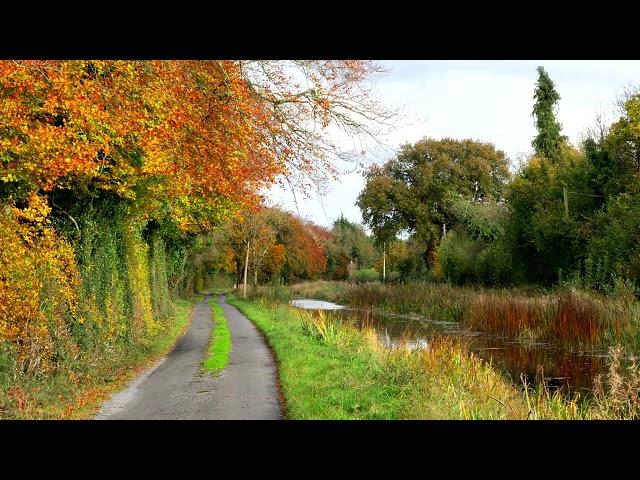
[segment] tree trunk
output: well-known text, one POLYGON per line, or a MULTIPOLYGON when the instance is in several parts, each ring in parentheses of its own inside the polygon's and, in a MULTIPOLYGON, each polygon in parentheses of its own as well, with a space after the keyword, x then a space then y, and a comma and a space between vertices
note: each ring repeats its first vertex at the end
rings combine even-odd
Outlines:
POLYGON ((236 281, 235 283, 237 287, 235 287, 239 290, 242 280, 242 265, 240 259, 236 259, 236 281))
POLYGON ((435 249, 432 243, 428 243, 424 254, 424 258, 427 268, 428 269, 432 268, 434 261, 435 253, 435 249))
POLYGON ((243 298, 246 298, 247 280, 248 263, 249 257, 249 247, 250 243, 251 242, 247 241, 247 248, 245 262, 244 274, 243 291, 243 298))
POLYGON ((253 286, 254 290, 256 289, 257 285, 258 268, 256 267, 254 270, 254 279, 253 286))
POLYGON ((383 282, 387 281, 386 280, 386 242, 384 242, 383 245, 383 282))

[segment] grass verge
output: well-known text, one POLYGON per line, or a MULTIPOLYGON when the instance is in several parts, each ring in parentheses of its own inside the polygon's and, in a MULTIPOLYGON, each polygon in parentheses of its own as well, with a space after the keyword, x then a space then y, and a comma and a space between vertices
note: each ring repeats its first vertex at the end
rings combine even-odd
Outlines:
MULTIPOLYGON (((109 396, 125 387, 128 382, 171 350, 177 339, 187 327, 194 302, 200 299, 196 297, 192 300, 178 300, 174 302, 175 314, 173 322, 167 322, 161 330, 144 344, 133 347, 122 347, 96 353, 76 361, 78 365, 73 369, 62 369, 51 376, 31 378, 19 375, 9 369, 4 369, 0 360, 0 419, 79 419, 92 418, 97 412, 100 406, 109 396)), ((10 352, 0 352, 0 359, 7 358, 10 352)))
POLYGON ((230 350, 232 346, 231 337, 223 310, 220 305, 216 302, 215 297, 212 297, 209 302, 212 309, 212 314, 214 322, 214 326, 212 333, 211 342, 208 351, 209 355, 205 360, 203 364, 204 369, 214 374, 218 373, 228 366, 230 350))
POLYGON ((247 301, 231 296, 227 299, 259 327, 270 343, 278 359, 281 388, 287 405, 286 417, 292 419, 415 419, 520 418, 526 417, 526 405, 521 394, 498 374, 477 358, 469 356, 462 347, 442 342, 427 351, 388 350, 381 346, 372 330, 360 332, 327 316, 316 317, 283 305, 247 301))

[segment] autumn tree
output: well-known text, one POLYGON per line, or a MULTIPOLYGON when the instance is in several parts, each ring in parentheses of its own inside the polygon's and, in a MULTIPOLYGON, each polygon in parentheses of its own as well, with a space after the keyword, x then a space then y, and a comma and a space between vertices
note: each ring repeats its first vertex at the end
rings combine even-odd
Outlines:
POLYGON ((281 274, 285 281, 306 278, 313 278, 324 272, 326 267, 325 246, 330 234, 326 229, 297 217, 293 214, 277 208, 264 207, 251 211, 238 213, 238 218, 230 219, 216 229, 215 239, 210 248, 218 251, 217 258, 223 260, 218 262, 219 268, 225 268, 230 258, 236 275, 236 284, 241 285, 248 250, 248 274, 252 279, 255 287, 260 279, 264 281, 276 281, 281 274), (231 255, 227 257, 225 252, 231 255))
MULTIPOLYGON (((21 279, 33 287, 33 296, 0 296, 0 311, 16 313, 1 331, 25 353, 32 340, 37 339, 43 360, 66 357, 47 350, 56 336, 63 337, 62 329, 74 333, 79 344, 90 344, 89 337, 111 342, 120 339, 135 343, 161 328, 156 320, 171 317, 167 308, 170 288, 173 294, 189 294, 198 288, 199 273, 215 263, 202 236, 229 218, 243 219, 241 213, 260 206, 263 191, 281 177, 298 188, 337 172, 337 162, 353 158, 332 139, 336 131, 355 139, 375 136, 375 127, 388 121, 390 113, 370 95, 368 80, 381 70, 371 61, 196 61, 29 60, 0 62, 0 242, 4 246, 0 286, 17 285, 21 279), (68 310, 49 308, 47 282, 33 282, 36 270, 65 285, 61 298, 70 297, 68 310), (36 210, 42 217, 36 222, 28 220, 36 210), (73 280, 63 275, 78 270, 73 280)), ((272 245, 255 253, 255 273, 267 262, 272 273, 283 267, 282 249, 272 245)), ((305 274, 314 274, 325 267, 312 244, 305 274)), ((307 243, 307 235, 293 235, 307 243)))
POLYGON ((274 281, 279 278, 279 274, 281 273, 286 257, 286 247, 282 244, 277 243, 270 245, 264 256, 260 271, 263 276, 264 281, 274 281))
POLYGON ((287 213, 279 208, 265 208, 260 211, 260 214, 250 217, 249 220, 254 222, 254 226, 251 230, 255 232, 255 236, 252 240, 250 251, 250 266, 253 273, 253 287, 257 287, 259 274, 264 266, 265 259, 267 259, 268 269, 268 273, 272 275, 279 272, 284 261, 284 256, 285 250, 284 245, 277 243, 277 237, 284 227, 286 221, 287 213))
POLYGON ((385 72, 380 65, 372 61, 335 61, 299 60, 293 61, 246 61, 238 62, 244 77, 251 86, 254 93, 270 114, 272 128, 264 138, 269 150, 286 163, 285 183, 304 193, 339 174, 342 166, 348 165, 350 169, 365 158, 367 144, 380 141, 380 136, 394 128, 394 120, 399 119, 399 112, 384 105, 376 96, 370 80, 385 72))
POLYGON ((289 215, 284 227, 279 236, 279 242, 285 245, 286 251, 285 261, 282 270, 283 279, 288 282, 300 279, 315 279, 326 270, 327 260, 324 252, 325 244, 329 233, 321 227, 299 218, 295 215, 289 215))

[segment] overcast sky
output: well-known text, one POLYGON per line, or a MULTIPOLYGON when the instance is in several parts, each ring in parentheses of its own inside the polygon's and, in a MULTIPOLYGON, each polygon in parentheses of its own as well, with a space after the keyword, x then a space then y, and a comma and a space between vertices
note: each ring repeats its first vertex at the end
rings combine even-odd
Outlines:
MULTIPOLYGON (((383 140, 391 149, 375 162, 393 157, 394 150, 404 143, 413 143, 424 137, 441 138, 447 136, 459 139, 468 138, 492 143, 515 163, 520 155, 530 153, 535 130, 531 114, 534 86, 537 79, 536 66, 542 65, 553 80, 561 97, 557 114, 565 135, 577 145, 586 129, 593 125, 598 111, 610 122, 618 117, 614 101, 630 86, 640 84, 640 61, 385 61, 379 62, 389 71, 375 82, 377 92, 384 103, 393 107, 401 107, 408 120, 383 140)), ((354 203, 365 184, 360 173, 351 173, 332 183, 328 194, 304 199, 298 196, 298 205, 301 216, 328 227, 341 213, 351 221, 362 222, 360 211, 354 203)), ((267 195, 270 201, 279 203, 291 211, 296 211, 292 193, 275 187, 267 195)))

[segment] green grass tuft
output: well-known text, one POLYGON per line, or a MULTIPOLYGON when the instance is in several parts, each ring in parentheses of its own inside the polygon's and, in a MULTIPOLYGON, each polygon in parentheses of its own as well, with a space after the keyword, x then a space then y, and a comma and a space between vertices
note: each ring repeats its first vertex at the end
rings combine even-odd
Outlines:
POLYGON ((205 360, 203 364, 204 369, 215 374, 220 373, 228 365, 230 352, 232 344, 231 337, 223 310, 220 305, 216 302, 215 298, 212 298, 209 303, 211 305, 214 322, 214 327, 212 331, 212 337, 210 346, 208 351, 209 355, 205 360))

